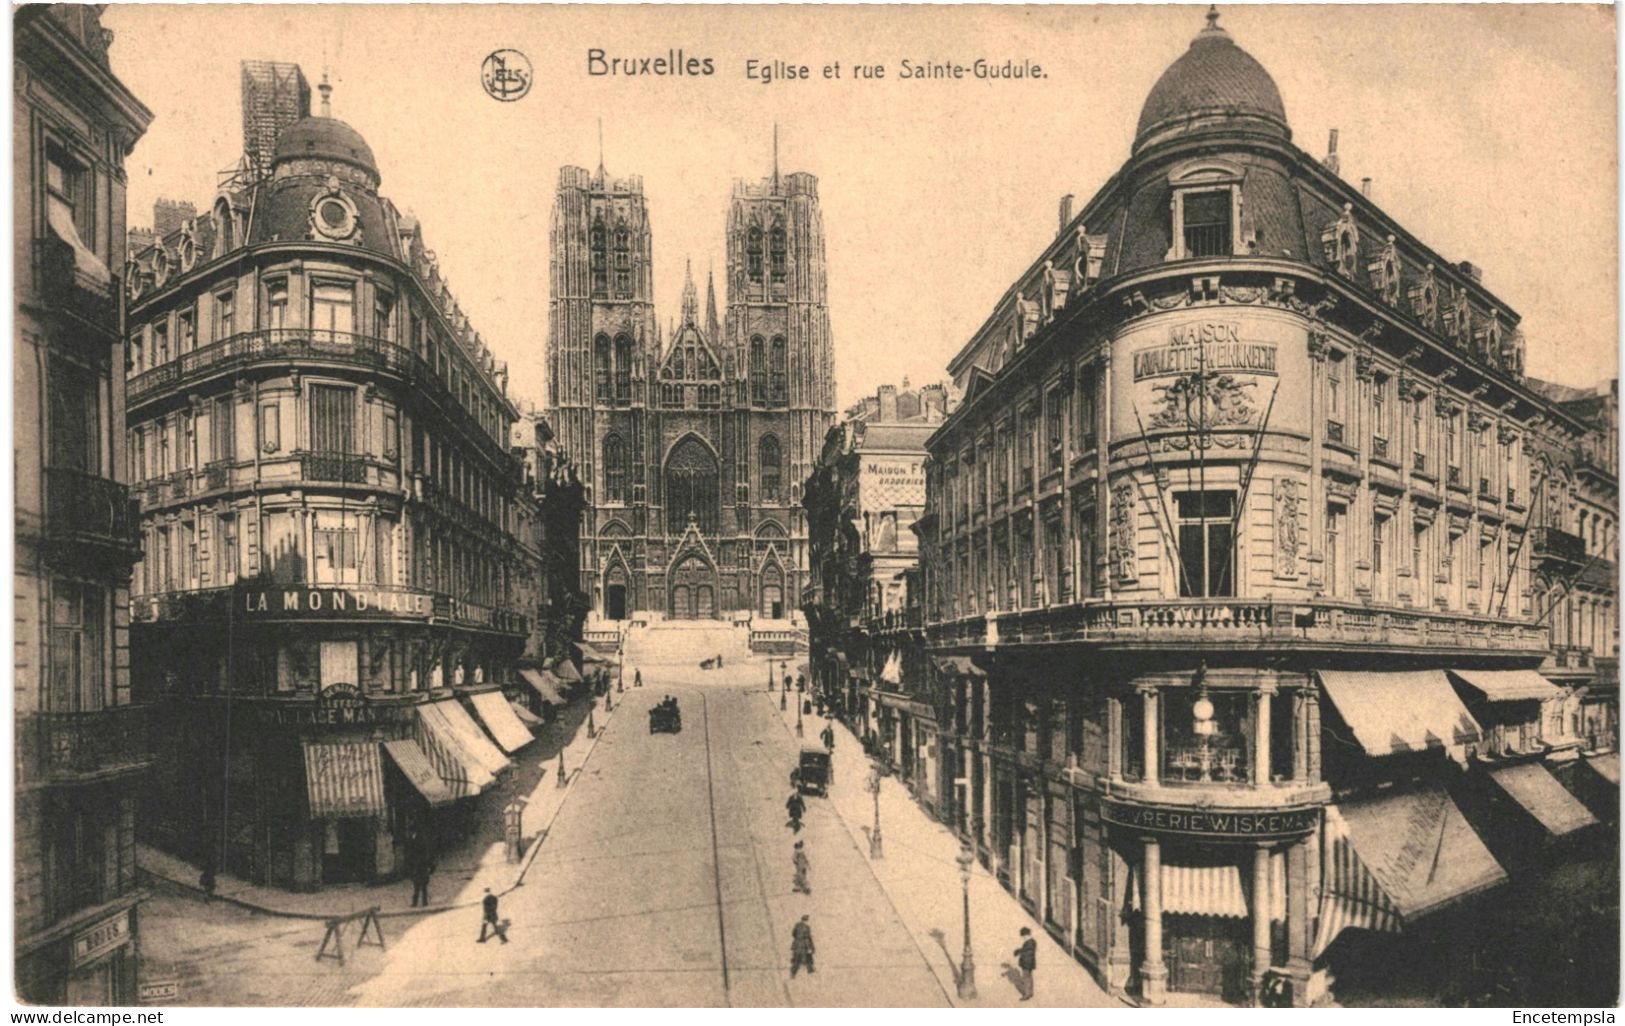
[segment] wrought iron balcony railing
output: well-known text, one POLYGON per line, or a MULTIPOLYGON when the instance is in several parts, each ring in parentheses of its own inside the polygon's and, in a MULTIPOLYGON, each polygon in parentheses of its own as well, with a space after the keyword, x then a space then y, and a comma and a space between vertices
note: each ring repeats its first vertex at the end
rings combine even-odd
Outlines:
POLYGON ((74 314, 115 334, 119 329, 117 297, 120 283, 116 275, 103 282, 78 268, 72 246, 54 237, 36 240, 36 262, 39 297, 47 306, 74 314))
POLYGON ((1537 527, 1533 534, 1533 548, 1537 560, 1582 565, 1587 559, 1584 539, 1577 535, 1555 527, 1537 527))
POLYGON ((46 500, 43 520, 47 537, 69 541, 106 545, 133 550, 138 549, 137 527, 139 518, 134 509, 128 488, 119 482, 73 470, 47 467, 46 472, 46 500))
POLYGON ((20 719, 18 742, 19 780, 24 783, 55 785, 90 784, 147 769, 154 761, 149 735, 151 706, 127 705, 88 711, 37 713, 20 719))

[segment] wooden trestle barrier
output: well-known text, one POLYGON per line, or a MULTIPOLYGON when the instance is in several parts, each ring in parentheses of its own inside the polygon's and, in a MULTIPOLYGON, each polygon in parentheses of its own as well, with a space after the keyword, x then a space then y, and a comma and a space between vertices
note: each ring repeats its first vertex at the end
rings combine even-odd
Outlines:
POLYGON ((360 919, 361 925, 356 941, 357 948, 363 945, 372 945, 383 949, 385 945, 378 916, 380 906, 376 906, 346 916, 327 918, 326 923, 326 933, 315 958, 319 961, 325 958, 337 960, 341 966, 345 963, 342 947, 344 925, 360 919), (331 942, 332 952, 327 951, 331 942), (369 929, 372 935, 369 939, 369 929))

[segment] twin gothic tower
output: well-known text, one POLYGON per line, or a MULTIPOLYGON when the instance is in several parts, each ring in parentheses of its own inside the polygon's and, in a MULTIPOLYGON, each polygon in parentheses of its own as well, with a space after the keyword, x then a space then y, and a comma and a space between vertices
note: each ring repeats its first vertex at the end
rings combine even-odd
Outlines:
POLYGON ((654 309, 650 219, 641 177, 610 178, 601 165, 595 173, 575 166, 561 168, 552 220, 548 365, 551 420, 560 444, 571 454, 591 492, 582 534, 583 584, 600 618, 619 620, 641 612, 673 618, 790 618, 806 576, 806 527, 800 492, 834 416, 833 366, 826 300, 825 244, 815 176, 799 172, 734 186, 726 228, 725 317, 719 324, 715 280, 708 277, 703 312, 691 271, 685 284, 680 319, 664 338, 654 309))

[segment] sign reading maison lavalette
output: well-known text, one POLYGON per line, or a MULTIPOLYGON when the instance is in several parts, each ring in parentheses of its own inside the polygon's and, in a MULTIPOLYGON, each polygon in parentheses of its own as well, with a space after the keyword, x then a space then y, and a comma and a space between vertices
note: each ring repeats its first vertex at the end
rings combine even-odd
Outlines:
POLYGON ((1301 836, 1312 831, 1318 823, 1318 809, 1303 809, 1284 811, 1227 811, 1171 809, 1103 799, 1101 805, 1103 818, 1114 824, 1139 830, 1197 835, 1218 839, 1260 839, 1301 836))

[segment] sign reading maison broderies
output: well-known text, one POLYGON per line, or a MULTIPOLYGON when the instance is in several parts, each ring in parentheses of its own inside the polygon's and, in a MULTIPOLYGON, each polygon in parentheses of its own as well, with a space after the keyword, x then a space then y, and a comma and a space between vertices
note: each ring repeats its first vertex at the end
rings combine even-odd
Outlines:
POLYGON ((1283 811, 1224 811, 1168 808, 1142 805, 1109 799, 1101 799, 1102 817, 1110 823, 1138 830, 1195 835, 1218 839, 1262 839, 1295 837, 1311 832, 1318 825, 1319 809, 1302 809, 1283 811))

